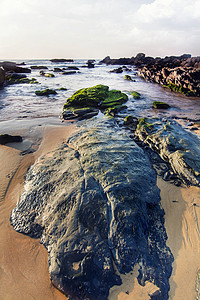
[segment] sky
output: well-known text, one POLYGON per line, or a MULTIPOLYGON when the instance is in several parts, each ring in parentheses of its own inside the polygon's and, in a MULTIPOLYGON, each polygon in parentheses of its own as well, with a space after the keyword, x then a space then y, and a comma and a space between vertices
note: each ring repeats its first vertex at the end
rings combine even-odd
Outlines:
POLYGON ((142 52, 149 56, 153 56, 180 55, 184 53, 189 53, 193 56, 200 56, 200 0, 0 0, 0 60, 12 59, 77 58, 86 58, 90 59, 97 58, 103 58, 108 55, 112 58, 127 57, 135 56, 137 53, 142 52))

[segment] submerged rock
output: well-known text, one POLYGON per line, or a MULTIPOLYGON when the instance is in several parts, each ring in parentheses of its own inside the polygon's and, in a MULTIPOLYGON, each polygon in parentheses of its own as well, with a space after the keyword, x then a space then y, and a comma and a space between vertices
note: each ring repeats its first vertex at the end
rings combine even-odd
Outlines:
POLYGON ((154 118, 144 118, 140 119, 136 132, 136 136, 145 143, 147 143, 150 147, 158 152, 163 159, 169 161, 173 170, 186 184, 190 184, 200 186, 200 139, 195 135, 183 129, 177 122, 170 120, 154 118))
POLYGON ((118 285, 122 283, 114 268, 114 263, 119 273, 124 274, 131 271, 134 265, 138 263, 140 267, 138 281, 144 286, 146 281, 151 281, 160 288, 156 299, 168 300, 169 280, 171 273, 172 254, 166 244, 166 235, 164 227, 163 211, 159 205, 160 198, 158 189, 156 185, 156 175, 147 157, 134 141, 130 139, 125 131, 119 131, 114 119, 110 120, 104 118, 87 121, 83 127, 68 140, 68 144, 61 145, 57 150, 42 157, 30 168, 26 176, 25 190, 21 197, 20 201, 13 210, 11 216, 11 223, 16 231, 38 238, 41 237, 41 241, 48 250, 49 258, 49 270, 52 283, 72 299, 90 299, 103 300, 108 298, 109 289, 114 285, 118 285))

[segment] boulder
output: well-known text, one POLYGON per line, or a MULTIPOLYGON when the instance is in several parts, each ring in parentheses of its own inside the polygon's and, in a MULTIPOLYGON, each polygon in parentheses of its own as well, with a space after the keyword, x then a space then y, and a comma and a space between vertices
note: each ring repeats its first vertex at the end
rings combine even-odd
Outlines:
POLYGON ((35 238, 41 238, 41 242, 48 251, 49 270, 51 279, 54 285, 71 299, 89 299, 104 300, 108 299, 109 290, 112 286, 122 284, 120 274, 129 273, 136 264, 140 266, 138 280, 141 285, 145 285, 145 281, 151 281, 161 290, 157 299, 168 300, 169 278, 171 274, 173 257, 169 249, 166 245, 166 233, 164 227, 163 211, 159 204, 160 198, 158 189, 156 185, 156 173, 152 168, 148 158, 133 140, 129 138, 125 131, 120 131, 114 119, 102 119, 90 120, 83 124, 75 134, 55 151, 44 156, 37 160, 27 173, 24 191, 19 202, 13 210, 11 216, 11 223, 15 230, 35 238))

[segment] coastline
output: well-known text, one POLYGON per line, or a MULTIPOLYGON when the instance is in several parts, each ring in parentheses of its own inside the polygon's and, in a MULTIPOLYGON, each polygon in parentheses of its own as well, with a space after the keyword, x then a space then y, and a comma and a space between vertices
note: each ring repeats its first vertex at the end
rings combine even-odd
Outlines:
POLYGON ((52 299, 56 300, 67 299, 64 295, 54 288, 50 280, 48 269, 48 254, 43 245, 41 245, 39 239, 34 239, 16 232, 10 224, 10 214, 16 203, 19 199, 21 192, 23 188, 24 176, 29 166, 33 164, 36 159, 40 156, 55 148, 65 140, 71 133, 75 131, 75 125, 70 125, 66 126, 49 126, 41 128, 43 139, 37 151, 26 155, 21 158, 20 151, 6 146, 0 146, 0 155, 3 160, 1 171, 1 191, 3 187, 1 195, 1 207, 0 214, 1 218, 0 231, 1 241, 0 245, 1 259, 1 273, 0 277, 1 281, 1 286, 0 299, 52 299), (6 193, 4 196, 2 192, 6 193))

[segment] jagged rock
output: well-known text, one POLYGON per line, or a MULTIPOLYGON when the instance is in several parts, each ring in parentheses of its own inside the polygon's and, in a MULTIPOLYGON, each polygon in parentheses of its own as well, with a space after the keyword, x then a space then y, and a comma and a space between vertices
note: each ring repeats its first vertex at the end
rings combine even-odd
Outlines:
POLYGON ((14 136, 7 134, 3 134, 1 135, 0 136, 0 144, 3 145, 7 144, 7 143, 22 142, 22 137, 20 136, 14 136))
POLYGON ((90 68, 94 68, 94 60, 88 60, 87 63, 87 67, 90 68))
POLYGON ((137 146, 135 142, 128 137, 125 131, 120 131, 114 120, 97 119, 88 122, 64 144, 55 151, 37 160, 29 170, 26 176, 25 190, 21 197, 20 201, 13 210, 11 216, 11 223, 16 231, 38 238, 41 237, 41 242, 47 248, 49 256, 49 270, 52 283, 72 299, 91 299, 102 300, 107 299, 109 290, 112 286, 121 284, 121 279, 116 273, 113 262, 121 275, 130 272, 135 264, 139 262, 140 268, 138 280, 144 286, 146 281, 153 282, 160 290, 160 294, 157 299, 167 300, 168 296, 169 285, 168 281, 171 274, 172 255, 166 244, 166 236, 164 225, 163 211, 159 205, 160 198, 158 189, 156 185, 156 174, 143 150, 137 146))
POLYGON ((144 118, 140 119, 136 132, 136 136, 145 143, 147 143, 152 149, 157 151, 163 159, 169 161, 173 170, 186 184, 190 184, 200 186, 200 139, 195 135, 185 130, 175 121, 155 118, 144 118))

